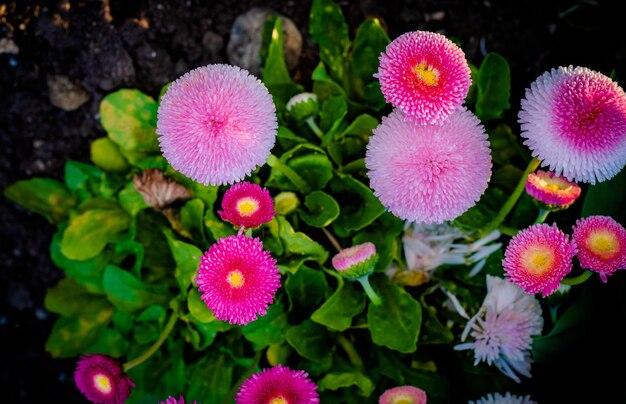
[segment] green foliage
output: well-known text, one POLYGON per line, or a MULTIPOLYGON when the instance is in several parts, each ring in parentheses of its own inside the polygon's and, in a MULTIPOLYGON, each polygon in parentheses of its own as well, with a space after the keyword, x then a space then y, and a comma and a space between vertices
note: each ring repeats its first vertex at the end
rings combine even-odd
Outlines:
POLYGON ((501 56, 495 53, 489 53, 482 62, 478 72, 476 100, 476 114, 481 120, 486 121, 502 117, 502 112, 510 108, 509 97, 510 99, 510 69, 507 61, 501 56))
POLYGON ((5 196, 11 200, 34 212, 43 216, 51 222, 55 223, 67 218, 70 208, 77 202, 70 194, 65 186, 59 182, 55 180, 43 178, 31 178, 33 179, 19 181, 11 185, 4 190, 5 196))

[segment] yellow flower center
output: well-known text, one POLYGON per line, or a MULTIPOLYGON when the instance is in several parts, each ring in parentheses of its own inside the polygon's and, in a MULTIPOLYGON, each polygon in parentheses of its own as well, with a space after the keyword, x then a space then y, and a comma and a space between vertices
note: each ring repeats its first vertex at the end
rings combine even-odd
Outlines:
POLYGON ((554 253, 548 246, 540 245, 532 245, 521 254, 521 261, 527 271, 528 272, 534 275, 541 275, 550 270, 554 262, 554 253))
POLYGON ((239 213, 243 216, 248 216, 253 214, 259 209, 259 205, 258 201, 250 197, 246 197, 241 199, 237 203, 236 208, 239 213))
POLYGON ((591 233, 586 242, 586 246, 596 255, 604 259, 612 258, 619 250, 619 242, 612 232, 605 230, 599 230, 591 233))
POLYGON ((271 399, 268 404, 288 404, 288 402, 283 396, 279 396, 271 399))
POLYGON ((437 84, 439 76, 438 70, 427 65, 425 62, 421 62, 413 68, 414 71, 419 79, 429 86, 433 86, 437 84))
POLYGON ((241 271, 237 270, 232 270, 234 271, 229 272, 227 276, 227 281, 231 287, 236 288, 236 289, 240 288, 244 285, 245 281, 244 275, 243 275, 241 271))
POLYGON ((101 392, 105 394, 109 394, 112 390, 112 386, 111 381, 109 377, 103 374, 96 374, 93 379, 95 387, 101 392))
POLYGON ((542 189, 543 188, 556 191, 569 191, 572 187, 572 185, 566 182, 562 179, 557 177, 550 178, 548 177, 540 178, 539 185, 542 189))

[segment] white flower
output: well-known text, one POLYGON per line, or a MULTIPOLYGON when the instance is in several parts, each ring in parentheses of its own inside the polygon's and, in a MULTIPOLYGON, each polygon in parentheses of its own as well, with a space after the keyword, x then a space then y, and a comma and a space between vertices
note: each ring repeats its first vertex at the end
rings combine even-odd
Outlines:
POLYGON ((532 400, 529 395, 525 396, 519 396, 513 395, 508 391, 504 396, 498 393, 490 394, 475 401, 469 401, 469 404, 536 404, 536 401, 532 400))
POLYGON ((455 350, 474 349, 475 365, 482 361, 495 365, 502 373, 519 383, 520 379, 518 374, 530 377, 532 335, 540 335, 543 325, 543 318, 538 300, 532 295, 525 294, 519 287, 500 278, 487 275, 487 294, 477 314, 469 320, 461 336, 463 342, 471 335, 474 341, 456 345, 455 350))
POLYGON ((469 243, 470 238, 469 234, 458 228, 446 223, 442 224, 427 224, 407 222, 402 240, 407 268, 403 271, 393 265, 388 268, 386 272, 388 276, 394 278, 400 283, 411 286, 416 286, 429 280, 436 268, 445 265, 473 265, 470 276, 477 274, 484 266, 489 255, 501 248, 502 243, 492 243, 501 236, 497 230, 476 241, 469 243))

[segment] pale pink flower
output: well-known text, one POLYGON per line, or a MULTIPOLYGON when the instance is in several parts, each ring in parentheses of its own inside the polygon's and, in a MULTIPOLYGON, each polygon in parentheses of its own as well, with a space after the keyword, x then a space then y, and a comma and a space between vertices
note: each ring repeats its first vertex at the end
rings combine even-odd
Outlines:
POLYGON ((393 388, 387 390, 379 397, 379 404, 427 404, 427 396, 425 390, 413 386, 407 385, 393 388))

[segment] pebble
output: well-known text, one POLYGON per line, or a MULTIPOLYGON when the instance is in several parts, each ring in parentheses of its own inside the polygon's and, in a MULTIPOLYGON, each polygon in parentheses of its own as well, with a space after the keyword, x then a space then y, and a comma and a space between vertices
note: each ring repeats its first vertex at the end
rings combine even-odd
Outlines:
POLYGON ((288 69, 292 70, 298 65, 299 59, 302 52, 302 36, 298 29, 292 20, 268 8, 258 7, 254 7, 245 13, 238 16, 235 20, 231 29, 230 35, 230 39, 227 46, 227 55, 230 63, 238 66, 247 70, 253 75, 260 76, 262 70, 260 54, 260 50, 262 45, 262 38, 263 28, 266 20, 269 15, 276 15, 280 16, 283 28, 284 50, 286 64, 288 69))
POLYGON ((89 99, 89 95, 80 85, 73 82, 66 76, 62 75, 48 75, 47 77, 48 93, 49 99, 52 105, 65 111, 73 111, 79 108, 89 99))
POLYGON ((19 48, 12 39, 6 38, 0 38, 0 54, 8 54, 15 55, 19 53, 19 48))

